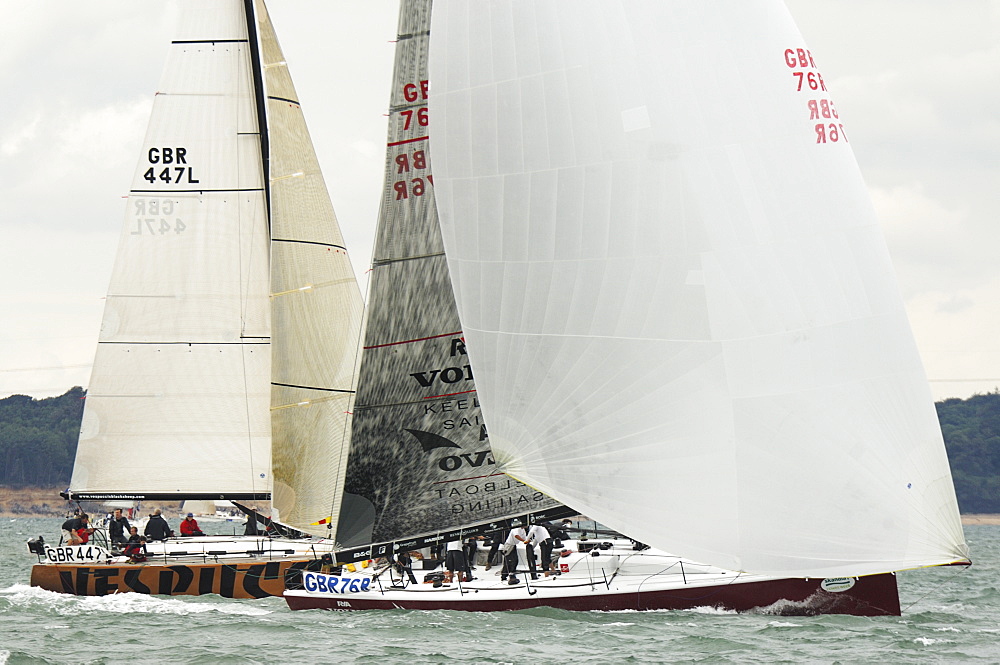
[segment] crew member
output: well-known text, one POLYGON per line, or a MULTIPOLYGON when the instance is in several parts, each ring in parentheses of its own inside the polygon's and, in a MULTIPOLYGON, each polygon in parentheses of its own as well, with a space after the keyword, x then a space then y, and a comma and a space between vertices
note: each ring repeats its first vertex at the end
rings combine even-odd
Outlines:
POLYGON ((93 529, 89 527, 89 516, 85 513, 80 513, 78 517, 71 518, 65 521, 62 525, 62 540, 65 545, 77 545, 86 542, 80 535, 81 530, 87 535, 93 533, 93 529))
POLYGON ((181 521, 180 528, 181 537, 190 536, 201 536, 205 535, 200 528, 192 513, 189 512, 186 516, 184 520, 181 521))
POLYGON ((172 532, 168 524, 161 514, 161 510, 157 508, 149 519, 144 530, 145 536, 152 540, 165 540, 171 536, 172 532))
POLYGON ((115 509, 113 515, 108 524, 110 542, 115 545, 123 545, 127 543, 127 538, 126 534, 130 531, 131 527, 127 519, 122 515, 122 509, 115 509))

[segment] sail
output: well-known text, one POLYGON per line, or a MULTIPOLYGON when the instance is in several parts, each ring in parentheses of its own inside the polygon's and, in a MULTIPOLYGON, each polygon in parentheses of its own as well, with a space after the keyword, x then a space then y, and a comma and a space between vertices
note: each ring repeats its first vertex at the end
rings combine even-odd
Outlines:
POLYGON ((268 413, 270 373, 269 258, 262 157, 246 15, 241 0, 229 0, 208 5, 192 2, 183 12, 177 39, 172 42, 133 180, 107 299, 70 488, 76 498, 267 498, 270 488, 270 427, 268 413))
POLYGON ((494 460, 480 410, 473 373, 467 355, 442 246, 434 198, 434 182, 427 153, 428 128, 426 68, 431 1, 402 0, 390 106, 384 191, 374 249, 365 336, 348 464, 344 516, 336 541, 346 546, 395 540, 552 507, 553 502, 538 492, 502 474, 494 460))
POLYGON ((208 500, 198 500, 194 501, 186 501, 182 503, 180 512, 181 516, 185 516, 189 512, 197 516, 202 516, 207 515, 214 516, 216 512, 215 502, 208 500))
POLYGON ((364 304, 289 72, 263 2, 256 0, 265 86, 269 144, 271 248, 272 377, 271 404, 273 493, 272 498, 273 518, 302 531, 313 532, 336 528, 330 518, 339 514, 350 429, 349 414, 353 407, 355 372, 364 304))
POLYGON ((884 242, 840 117, 814 59, 780 0, 577 2, 571 12, 554 0, 487 3, 435 2, 431 63, 435 186, 451 274, 493 451, 511 475, 602 522, 658 548, 731 569, 790 576, 858 575, 960 561, 967 556, 950 472, 933 404, 884 242))

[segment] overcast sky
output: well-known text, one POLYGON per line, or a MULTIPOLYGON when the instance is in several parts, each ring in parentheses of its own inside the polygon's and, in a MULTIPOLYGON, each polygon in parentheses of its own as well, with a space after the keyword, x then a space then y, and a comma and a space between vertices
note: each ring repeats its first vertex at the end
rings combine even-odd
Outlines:
MULTIPOLYGON (((1000 223, 1000 0, 787 0, 840 111, 884 228, 914 330, 936 400, 995 390, 1000 384, 1000 223)), ((73 4, 64 0, 0 1, 0 91, 0 323, 0 398, 16 392, 39 397, 61 394, 72 385, 87 385, 130 182, 176 19, 176 4, 115 0, 73 4)), ((396 0, 271 0, 269 6, 357 272, 362 273, 368 262, 380 197, 389 87, 398 6, 396 0)))

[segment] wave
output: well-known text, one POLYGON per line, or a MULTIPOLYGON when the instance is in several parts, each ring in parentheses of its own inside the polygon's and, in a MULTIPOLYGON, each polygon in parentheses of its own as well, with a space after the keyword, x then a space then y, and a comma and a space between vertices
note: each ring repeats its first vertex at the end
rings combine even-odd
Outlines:
POLYGON ((229 600, 218 602, 199 600, 185 600, 174 597, 163 597, 134 593, 123 593, 104 596, 75 596, 59 593, 21 584, 0 590, 0 596, 17 609, 41 609, 61 615, 74 615, 104 612, 113 614, 188 615, 215 613, 230 615, 261 616, 271 614, 273 610, 229 600))

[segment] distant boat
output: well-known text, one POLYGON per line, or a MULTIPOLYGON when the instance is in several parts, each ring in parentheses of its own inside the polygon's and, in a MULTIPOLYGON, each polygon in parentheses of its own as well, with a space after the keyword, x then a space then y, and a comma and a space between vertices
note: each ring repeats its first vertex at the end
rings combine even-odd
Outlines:
POLYGON ((243 512, 238 509, 235 505, 228 501, 185 501, 182 505, 178 518, 184 519, 189 512, 198 520, 204 522, 227 522, 242 521, 246 519, 243 512))
MULTIPOLYGON (((418 440, 407 448, 405 435, 378 439, 380 450, 366 477, 378 501, 373 501, 372 535, 356 552, 338 552, 338 560, 409 550, 510 525, 509 517, 549 509, 548 496, 642 542, 567 541, 557 576, 530 581, 520 565, 515 585, 493 576, 450 585, 371 582, 361 575, 303 574, 303 586, 284 592, 290 608, 511 610, 543 606, 574 610, 681 609, 705 606, 792 614, 900 614, 894 570, 969 563, 950 472, 927 383, 896 286, 890 261, 841 120, 810 53, 782 2, 402 0, 388 146, 386 189, 373 275, 399 287, 401 303, 419 301, 419 309, 370 310, 357 411, 367 408, 365 369, 376 354, 404 353, 430 339, 461 341, 450 363, 430 352, 385 389, 386 402, 424 405, 425 426, 407 428, 418 440), (395 520, 390 505, 408 464, 420 483, 458 490, 452 513, 460 519, 440 532, 421 519, 395 520), (439 446, 411 429, 436 434, 465 415, 456 403, 474 404, 489 434, 488 467, 470 468, 480 448, 439 446), (537 500, 483 517, 466 509, 474 491, 502 471, 537 500), (416 297, 453 285, 460 325, 452 331, 414 325, 439 317, 430 302, 416 297), (442 469, 462 469, 461 484, 423 470, 421 456, 432 455, 442 469)), ((347 482, 362 440, 356 419, 347 482)))
MULTIPOLYGON (((333 516, 338 516, 344 470, 341 451, 348 441, 363 302, 288 70, 262 0, 216 0, 183 4, 179 34, 172 43, 133 180, 90 385, 68 499, 79 501, 271 501, 273 519, 302 532, 326 536, 333 516)), ((148 593, 211 593, 243 597, 280 594, 287 570, 318 565, 320 557, 334 548, 329 538, 278 538, 250 536, 173 539, 150 545, 150 562, 136 566, 110 563, 107 548, 43 548, 41 562, 32 569, 32 585, 89 596, 133 590, 148 593)))

